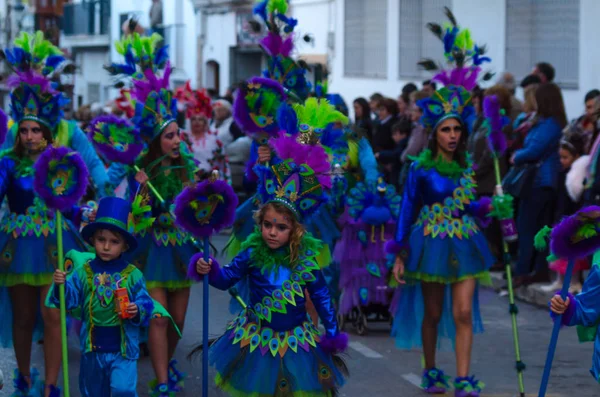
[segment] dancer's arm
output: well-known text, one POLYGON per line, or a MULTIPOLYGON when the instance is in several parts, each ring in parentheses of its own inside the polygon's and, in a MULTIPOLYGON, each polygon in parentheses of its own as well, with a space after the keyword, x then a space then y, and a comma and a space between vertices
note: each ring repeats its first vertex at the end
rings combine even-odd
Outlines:
POLYGON ((71 148, 80 154, 88 169, 92 180, 95 186, 99 197, 103 197, 107 195, 106 188, 109 179, 105 168, 93 146, 84 133, 78 126, 75 126, 71 140, 71 148))
MULTIPOLYGON (((232 287, 248 273, 250 262, 250 249, 247 249, 236 256, 231 263, 222 268, 215 259, 210 258, 208 264, 210 269, 207 274, 209 278, 209 283, 214 287, 221 290, 226 290, 232 287)), ((206 266, 203 257, 203 253, 196 253, 191 259, 188 268, 188 278, 197 281, 201 281, 204 275, 198 272, 199 265, 206 266)))
POLYGON ((136 305, 138 309, 137 314, 134 318, 130 319, 131 323, 137 326, 145 327, 148 326, 151 319, 154 306, 153 301, 148 292, 146 286, 142 273, 138 270, 131 273, 129 280, 131 300, 130 301, 136 305))
POLYGON ((315 280, 307 284, 307 288, 311 299, 315 307, 324 326, 327 336, 334 337, 339 333, 335 310, 331 298, 327 284, 321 271, 316 271, 312 274, 315 276, 315 280))
MULTIPOLYGON (((65 292, 65 302, 66 310, 72 310, 80 308, 83 302, 82 298, 83 282, 80 274, 83 270, 83 266, 77 268, 70 274, 63 278, 59 275, 58 276, 61 280, 64 280, 65 292)), ((55 282, 51 286, 48 292, 45 303, 46 306, 56 308, 60 307, 59 288, 57 286, 63 282, 55 282)), ((57 280, 57 276, 60 270, 56 270, 54 280, 57 280)))
POLYGON ((598 266, 594 265, 584 283, 582 292, 576 296, 569 294, 569 304, 562 316, 562 324, 567 326, 582 325, 586 327, 597 326, 600 319, 600 270, 598 266))
POLYGON ((399 254, 406 251, 408 247, 407 241, 409 236, 411 227, 414 221, 414 213, 416 205, 418 205, 419 191, 419 176, 418 161, 416 161, 411 165, 404 189, 402 201, 402 205, 397 224, 397 228, 394 240, 385 245, 388 253, 399 254))

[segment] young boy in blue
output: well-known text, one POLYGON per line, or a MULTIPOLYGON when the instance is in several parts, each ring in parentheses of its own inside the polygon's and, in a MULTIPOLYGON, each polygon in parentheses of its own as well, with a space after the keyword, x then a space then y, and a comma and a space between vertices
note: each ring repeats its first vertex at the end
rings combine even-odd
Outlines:
POLYGON ((82 356, 80 365, 79 386, 81 395, 85 397, 122 397, 137 396, 137 366, 136 362, 139 357, 139 343, 141 328, 147 326, 155 308, 154 303, 147 291, 141 271, 123 259, 123 254, 137 248, 137 241, 128 231, 128 223, 131 207, 127 201, 114 197, 108 197, 100 200, 95 220, 82 230, 82 236, 95 250, 96 254, 69 251, 66 256, 65 270, 73 269, 69 276, 65 271, 56 270, 53 278, 54 282, 47 296, 46 305, 59 307, 59 289, 56 285, 65 284, 65 298, 67 310, 81 312, 82 327, 80 336, 82 356), (116 292, 118 288, 125 288, 130 302, 123 311, 119 310, 116 292))

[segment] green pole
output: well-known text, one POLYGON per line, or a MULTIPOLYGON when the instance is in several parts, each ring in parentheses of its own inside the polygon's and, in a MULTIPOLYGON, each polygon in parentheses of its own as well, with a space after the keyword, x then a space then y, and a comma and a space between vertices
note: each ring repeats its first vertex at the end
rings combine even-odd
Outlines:
MULTIPOLYGON (((60 311, 61 327, 62 351, 62 363, 64 380, 63 382, 64 397, 70 397, 68 367, 68 348, 67 335, 66 314, 65 291, 65 285, 60 283, 59 288, 60 311)), ((57 229, 58 267, 60 271, 65 271, 64 264, 63 239, 62 230, 63 223, 62 218, 62 213, 57 210, 57 221, 56 225, 57 229)))
MULTIPOLYGON (((153 193, 158 200, 162 203, 166 202, 165 201, 163 197, 160 194, 155 188, 149 180, 147 183, 146 183, 148 187, 153 193)), ((136 172, 140 172, 140 168, 136 165, 134 165, 134 168, 136 172)))
MULTIPOLYGON (((515 303, 514 292, 512 281, 511 259, 509 249, 507 242, 503 240, 503 258, 507 280, 507 284, 509 296, 509 311, 511 315, 512 329, 516 360, 516 368, 518 376, 519 392, 521 397, 525 397, 523 374, 525 368, 525 364, 521 360, 517 318, 518 310, 515 303)), ((497 186, 501 186, 501 177, 498 159, 495 155, 494 158, 494 167, 497 186)), ((501 198, 503 195, 501 189, 498 193, 501 198)))

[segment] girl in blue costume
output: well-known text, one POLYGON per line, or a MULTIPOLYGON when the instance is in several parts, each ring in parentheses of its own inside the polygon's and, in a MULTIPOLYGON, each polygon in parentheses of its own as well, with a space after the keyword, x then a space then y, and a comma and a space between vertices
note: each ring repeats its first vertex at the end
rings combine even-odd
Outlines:
MULTIPOLYGON (((60 391, 56 386, 61 360, 60 314, 58 310, 45 307, 43 302, 52 282, 52 276, 57 266, 56 212, 48 209, 33 187, 34 163, 49 144, 54 144, 53 132, 63 117, 63 106, 69 101, 53 85, 47 77, 63 60, 58 49, 43 39, 43 35, 39 31, 35 38, 24 33, 15 41, 16 47, 5 51, 7 61, 15 73, 7 82, 13 90, 11 94, 11 112, 18 132, 12 148, 3 152, 0 162, 0 201, 7 197, 9 211, 0 222, 0 310, 4 320, 0 328, 0 342, 3 347, 14 347, 17 364, 14 382, 15 389, 14 396, 60 396, 60 391), (43 329, 45 369, 45 386, 38 379, 37 369, 30 369, 32 340, 41 338, 42 322, 43 329)), ((68 218, 63 221, 63 245, 66 250, 75 249, 85 250, 85 246, 78 236, 78 229, 71 221, 78 220, 84 211, 80 208, 74 208, 64 215, 68 218)))
POLYGON ((272 167, 256 166, 260 177, 259 192, 263 205, 255 217, 259 226, 244 243, 241 253, 228 265, 222 268, 213 260, 205 262, 200 253, 190 261, 190 274, 206 276, 214 287, 225 290, 244 277, 248 278, 250 293, 249 305, 228 326, 226 332, 210 346, 210 362, 217 371, 216 380, 217 386, 232 396, 240 397, 245 396, 262 397, 278 395, 295 396, 334 396, 344 383, 345 364, 337 354, 346 349, 347 335, 339 332, 334 310, 324 278, 315 259, 324 244, 306 232, 301 222, 314 215, 325 200, 321 184, 327 184, 329 166, 323 148, 298 150, 298 144, 293 152, 303 158, 290 158, 272 167), (325 328, 325 336, 320 333, 307 316, 304 290, 309 292, 325 328))
MULTIPOLYGON (((129 257, 132 263, 142 270, 151 297, 167 309, 179 330, 183 330, 192 281, 186 275, 188 263, 193 254, 197 252, 190 235, 176 227, 170 208, 176 197, 188 183, 194 182, 198 168, 181 137, 176 121, 177 109, 176 101, 168 89, 171 69, 165 47, 156 48, 156 44, 162 40, 161 36, 143 37, 135 34, 116 44, 125 57, 126 65, 112 64, 108 69, 111 74, 133 74, 132 94, 136 102, 134 121, 148 148, 135 163, 139 171, 114 163, 109 172, 113 186, 118 186, 125 175, 129 176, 129 196, 132 201, 138 193, 145 197, 144 204, 151 205, 153 221, 150 227, 137 233, 138 247, 129 257), (142 71, 136 72, 136 62, 142 71), (155 190, 149 189, 149 180, 155 190), (149 47, 152 53, 145 53, 149 47), (157 192, 165 202, 157 197, 157 192)), ((158 318, 151 321, 148 338, 151 359, 157 378, 151 382, 151 396, 165 397, 182 389, 184 375, 175 368, 176 361, 172 360, 179 338, 176 328, 170 325, 167 318, 158 318)))
POLYGON ((427 393, 444 393, 449 387, 444 372, 436 368, 435 353, 438 337, 451 338, 456 349, 457 363, 457 377, 454 383, 456 397, 479 396, 483 384, 468 376, 469 370, 473 333, 483 332, 483 327, 479 311, 477 290, 479 283, 487 277, 489 267, 495 262, 475 218, 482 219, 490 209, 490 199, 475 201, 475 184, 472 164, 466 152, 466 132, 463 116, 471 111, 469 93, 461 87, 449 86, 438 90, 433 97, 420 103, 425 112, 424 125, 432 130, 428 148, 411 165, 404 191, 395 239, 388 247, 388 251, 397 255, 393 273, 399 283, 409 283, 402 290, 393 327, 398 348, 408 348, 423 345, 425 361, 422 386, 427 393), (413 212, 421 208, 415 222, 413 212), (435 107, 440 111, 436 114, 428 110, 435 107))

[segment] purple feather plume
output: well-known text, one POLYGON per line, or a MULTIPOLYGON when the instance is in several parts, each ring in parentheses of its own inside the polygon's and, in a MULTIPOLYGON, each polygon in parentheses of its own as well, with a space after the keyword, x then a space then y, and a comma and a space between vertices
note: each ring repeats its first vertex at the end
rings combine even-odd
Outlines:
POLYGON ((0 109, 0 144, 1 146, 4 142, 8 131, 8 118, 6 114, 3 110, 0 109))
POLYGON ((39 157, 34 166, 35 171, 34 182, 34 189, 39 196, 45 201, 47 207, 61 211, 66 210, 77 204, 86 192, 88 181, 88 171, 80 155, 76 152, 72 151, 65 147, 57 147, 49 146, 39 157), (60 178, 58 171, 63 171, 76 180, 66 181, 62 181, 63 186, 68 184, 69 188, 63 192, 57 193, 55 184, 60 178))
POLYGON ((484 116, 489 122, 490 131, 488 137, 488 144, 493 153, 498 157, 502 156, 506 150, 507 146, 506 138, 503 130, 504 124, 500 106, 497 96, 493 95, 491 96, 485 96, 483 104, 483 110, 484 116))
POLYGON ((481 70, 481 67, 461 67, 448 70, 443 70, 434 76, 432 80, 439 82, 445 86, 455 85, 456 86, 463 86, 468 92, 474 89, 477 83, 477 79, 481 70))
POLYGON ((292 158, 296 164, 307 164, 315 173, 320 184, 326 188, 331 188, 331 166, 329 162, 329 157, 321 145, 311 145, 298 143, 295 137, 289 137, 284 134, 280 134, 278 138, 271 139, 269 143, 280 159, 285 159, 292 158))
POLYGON ((279 35, 273 32, 269 32, 260 42, 260 43, 263 48, 270 56, 274 56, 281 55, 285 57, 289 57, 291 52, 293 48, 293 34, 290 34, 285 40, 279 35))
POLYGON ((348 334, 344 332, 341 332, 334 337, 326 336, 320 340, 319 346, 326 352, 330 354, 336 354, 343 353, 347 349, 349 340, 348 334))
MULTIPOLYGON (((188 279, 193 281, 198 282, 202 281, 203 276, 197 273, 196 268, 196 264, 198 260, 204 257, 204 253, 200 252, 193 255, 188 265, 187 276, 188 279)), ((220 265, 214 257, 210 256, 209 258, 212 262, 211 270, 209 275, 217 273, 220 268, 220 265)))
POLYGON ((238 203, 238 198, 229 184, 221 180, 217 180, 213 182, 206 180, 191 187, 187 187, 175 198, 175 211, 176 223, 182 228, 196 237, 207 237, 233 224, 238 203), (202 224, 196 219, 195 210, 191 207, 191 203, 195 201, 201 201, 213 195, 220 195, 223 200, 218 203, 209 219, 208 223, 202 224))
POLYGON ((559 258, 576 259, 582 258, 592 254, 600 248, 600 233, 588 238, 584 238, 578 241, 575 238, 578 231, 585 225, 594 225, 595 229, 600 217, 600 207, 596 206, 589 206, 580 210, 574 214, 565 218, 557 225, 552 229, 550 244, 551 252, 559 258))
POLYGON ((144 74, 145 80, 134 79, 133 83, 132 96, 135 99, 143 103, 153 91, 159 92, 162 89, 168 89, 170 76, 172 69, 170 62, 167 61, 162 77, 157 76, 152 69, 145 69, 144 74))
POLYGON ((52 94, 56 94, 59 92, 54 89, 50 80, 42 75, 32 70, 29 70, 24 72, 18 72, 12 75, 7 78, 6 83, 7 87, 14 89, 22 84, 30 86, 39 86, 42 93, 47 93, 52 94))
POLYGON ((92 120, 87 128, 89 141, 93 143, 96 150, 102 154, 108 161, 131 165, 134 163, 144 147, 139 131, 129 120, 121 118, 114 115, 101 115, 92 120), (131 136, 133 143, 121 142, 115 141, 116 136, 110 136, 109 126, 113 125, 117 130, 122 130, 122 134, 131 136), (93 138, 97 134, 104 136, 109 142, 108 144, 99 142, 93 138))

